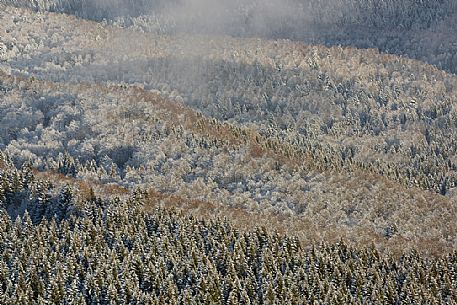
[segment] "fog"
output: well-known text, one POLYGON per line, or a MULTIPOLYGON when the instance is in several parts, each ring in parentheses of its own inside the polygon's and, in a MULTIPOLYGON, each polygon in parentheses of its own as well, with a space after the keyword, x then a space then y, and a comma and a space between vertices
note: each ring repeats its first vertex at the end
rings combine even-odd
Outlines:
POLYGON ((145 30, 166 33, 198 33, 235 36, 236 37, 257 37, 269 39, 289 39, 310 44, 321 44, 329 46, 338 45, 360 48, 374 48, 386 53, 401 55, 427 62, 450 72, 457 73, 457 50, 454 45, 457 28, 455 21, 457 17, 457 2, 452 0, 400 0, 394 1, 384 0, 330 0, 326 1, 312 0, 236 0, 232 1, 220 0, 180 0, 149 8, 148 14, 155 17, 160 28, 145 28, 145 30))
POLYGON ((185 31, 222 34, 237 36, 289 36, 295 34, 300 29, 305 31, 305 26, 310 24, 310 19, 304 7, 304 5, 291 0, 270 0, 266 1, 248 0, 227 1, 219 0, 183 0, 176 4, 167 6, 161 13, 165 20, 172 20, 176 31, 180 32, 185 31))
POLYGON ((127 18, 133 18, 141 16, 151 16, 168 29, 174 31, 190 31, 220 33, 235 35, 267 36, 284 37, 299 37, 309 32, 321 32, 329 28, 338 29, 349 26, 378 27, 396 27, 407 29, 418 27, 429 27, 455 8, 454 0, 425 0, 421 1, 411 0, 384 1, 352 0, 231 0, 82 0, 40 0, 36 1, 22 0, 0 0, 0 2, 40 10, 63 12, 86 18, 100 21, 105 19, 110 20, 120 17, 127 18))
POLYGON ((256 37, 270 39, 290 39, 311 44, 338 45, 360 48, 374 48, 386 53, 401 55, 431 63, 442 69, 452 72, 457 72, 457 50, 454 45, 457 28, 455 21, 457 17, 457 1, 451 0, 326 0, 146 0, 0 0, 3 3, 40 10, 69 13, 79 17, 108 23, 123 27, 134 27, 142 31, 173 35, 177 33, 224 35, 239 37, 256 37))

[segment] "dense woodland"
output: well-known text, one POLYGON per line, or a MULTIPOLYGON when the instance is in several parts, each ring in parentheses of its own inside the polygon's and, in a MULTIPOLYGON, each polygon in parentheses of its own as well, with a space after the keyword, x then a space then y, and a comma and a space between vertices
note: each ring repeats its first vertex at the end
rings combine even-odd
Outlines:
POLYGON ((388 254, 381 254, 373 247, 352 248, 341 241, 335 244, 320 243, 303 247, 296 237, 279 234, 263 227, 250 231, 243 231, 220 219, 204 220, 172 211, 154 207, 146 193, 137 191, 127 200, 106 201, 91 195, 82 202, 68 184, 56 192, 51 182, 37 180, 29 167, 19 171, 11 167, 1 171, 0 199, 2 203, 0 245, 0 303, 5 304, 312 304, 457 304, 457 252, 437 258, 423 258, 413 251, 398 258, 388 254), (4 212, 23 198, 28 200, 27 212, 13 220, 4 212))
POLYGON ((111 1, 35 1, 0 1, 0 304, 456 304, 457 194, 457 77, 453 73, 453 57, 442 57, 440 52, 452 52, 453 26, 446 24, 456 15, 452 1, 289 1, 281 7, 273 0, 263 3, 239 1, 232 6, 215 2, 214 8, 225 12, 214 25, 199 10, 201 25, 192 13, 184 20, 179 8, 192 9, 198 1, 170 3, 132 1, 129 6, 111 1), (438 49, 417 47, 434 30, 447 37, 438 49), (368 33, 378 41, 357 41, 368 33), (271 38, 291 38, 316 44, 271 38), (311 32, 297 30, 306 24, 311 32), (388 55, 382 51, 409 56, 388 55))

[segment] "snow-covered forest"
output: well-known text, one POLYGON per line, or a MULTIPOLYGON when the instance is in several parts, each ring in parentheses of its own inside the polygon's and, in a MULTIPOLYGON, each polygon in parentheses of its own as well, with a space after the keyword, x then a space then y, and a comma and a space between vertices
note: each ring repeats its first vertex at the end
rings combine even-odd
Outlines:
POLYGON ((450 304, 457 302, 455 256, 457 245, 457 122, 457 77, 455 73, 453 20, 456 12, 452 1, 372 1, 352 0, 330 1, 237 1, 232 4, 197 0, 171 1, 0 1, 0 240, 0 254, 0 304, 65 302, 110 304, 117 294, 118 304, 193 304, 281 304, 285 303, 364 304, 431 302, 450 304), (38 256, 32 259, 29 241, 46 239, 50 233, 55 238, 41 242, 38 256), (54 269, 23 264, 45 256, 54 269), (443 43, 420 48, 429 34, 443 43), (60 259, 81 244, 68 264, 60 259), (94 248, 105 258, 94 263, 94 248), (193 256, 207 260, 197 263, 193 256), (186 231, 198 227, 194 235, 186 231), (247 261, 237 259, 244 254, 247 261))
MULTIPOLYGON (((390 253, 381 253, 373 246, 353 247, 340 240, 336 243, 303 244, 295 235, 286 235, 265 226, 247 230, 220 218, 200 219, 175 210, 160 208, 160 201, 149 192, 136 191, 126 200, 97 198, 90 187, 80 185, 75 190, 69 181, 62 183, 62 178, 36 173, 29 164, 18 171, 3 154, 0 159, 2 167, 0 190, 0 200, 10 208, 0 210, 0 285, 0 300, 2 304, 67 304, 292 304, 320 302, 327 304, 378 304, 431 302, 453 304, 457 296, 455 291, 457 252, 440 257, 423 257, 415 250, 405 251, 400 258, 390 253), (27 201, 27 210, 11 221, 11 205, 27 201)), ((395 227, 385 234, 395 234, 395 227)))
MULTIPOLYGON (((55 218, 35 224, 33 220, 43 203, 36 199, 32 214, 26 213, 12 222, 4 212, 0 211, 0 255, 0 301, 4 304, 237 304, 296 304, 321 302, 325 304, 378 304, 434 302, 438 304, 453 304, 456 300, 455 288, 457 256, 456 252, 442 258, 422 258, 414 250, 398 259, 390 255, 382 255, 374 247, 354 248, 341 241, 336 244, 321 243, 312 247, 303 248, 297 238, 270 231, 264 227, 246 233, 221 220, 202 220, 173 211, 154 207, 144 194, 136 193, 134 198, 124 202, 92 199, 76 207, 71 192, 65 187, 57 201, 68 216, 58 223, 55 218)), ((13 195, 24 190, 18 187, 13 195)))

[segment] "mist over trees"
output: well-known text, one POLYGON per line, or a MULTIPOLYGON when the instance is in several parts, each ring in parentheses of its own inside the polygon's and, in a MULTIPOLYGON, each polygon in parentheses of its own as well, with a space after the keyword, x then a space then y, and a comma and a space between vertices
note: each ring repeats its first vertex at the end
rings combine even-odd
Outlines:
POLYGON ((344 25, 361 25, 373 27, 384 27, 410 29, 414 27, 421 28, 428 28, 450 13, 455 6, 451 0, 428 0, 420 1, 406 0, 392 1, 378 0, 374 1, 358 0, 339 0, 327 1, 305 0, 288 0, 284 1, 270 0, 263 1, 253 0, 240 0, 229 2, 218 0, 214 1, 202 0, 174 0, 170 1, 156 0, 133 0, 129 1, 109 0, 74 0, 58 1, 48 0, 36 1, 5 0, 1 2, 21 7, 25 7, 40 11, 62 12, 100 21, 120 16, 133 17, 150 14, 155 15, 163 14, 175 19, 173 23, 188 22, 193 22, 195 26, 207 26, 208 32, 217 18, 210 18, 209 13, 216 14, 220 22, 232 26, 226 29, 227 33, 235 30, 235 21, 246 21, 238 27, 245 27, 244 31, 255 30, 255 26, 261 26, 266 30, 274 31, 276 27, 281 25, 297 32, 299 27, 307 23, 312 24, 333 26, 344 25), (185 11, 188 18, 180 14, 185 11), (303 22, 294 25, 293 22, 303 22))
POLYGON ((32 1, 22 1, 2 0, 0 3, 10 4, 42 11, 62 12, 98 21, 104 21, 124 27, 133 27, 146 31, 171 34, 182 32, 193 33, 220 34, 247 37, 260 37, 278 39, 290 39, 315 44, 350 46, 360 48, 376 48, 383 52, 407 56, 427 62, 454 73, 457 72, 455 38, 456 1, 448 0, 426 0, 422 1, 408 0, 391 1, 343 0, 322 1, 308 0, 262 0, 213 1, 205 0, 140 0, 128 1, 106 0, 32 1))

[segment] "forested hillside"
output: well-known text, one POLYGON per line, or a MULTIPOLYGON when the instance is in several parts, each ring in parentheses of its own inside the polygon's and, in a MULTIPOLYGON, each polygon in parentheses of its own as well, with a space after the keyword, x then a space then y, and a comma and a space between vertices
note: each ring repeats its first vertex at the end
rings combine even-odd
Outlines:
POLYGON ((453 51, 455 4, 451 1, 249 1, 227 2, 187 1, 0 1, 0 304, 206 304, 457 304, 456 278, 457 218, 457 76, 453 74, 455 61, 439 54, 453 51), (446 37, 438 49, 418 47, 434 31, 446 37))
POLYGON ((322 238, 338 240, 341 236, 360 243, 390 244, 391 250, 431 243, 435 246, 424 250, 453 249, 457 243, 453 218, 457 209, 451 199, 429 191, 404 185, 353 165, 349 168, 328 166, 331 154, 322 155, 310 144, 302 147, 280 138, 262 135, 253 127, 242 127, 208 118, 177 102, 136 87, 58 84, 14 77, 2 76, 4 108, 4 133, 6 157, 19 166, 30 164, 41 171, 52 171, 82 180, 121 186, 133 190, 139 187, 190 200, 202 200, 222 206, 263 214, 281 214, 290 225, 289 230, 306 241, 322 238), (22 125, 6 125, 7 121, 22 125))
POLYGON ((255 123, 262 135, 288 142, 298 150, 311 149, 314 157, 324 158, 322 166, 328 169, 349 168, 360 168, 381 174, 402 183, 428 189, 446 195, 455 185, 455 139, 451 135, 455 132, 454 107, 456 77, 415 61, 381 54, 376 52, 351 49, 315 47, 285 41, 273 42, 250 39, 234 39, 199 36, 190 38, 183 36, 160 36, 124 31, 109 27, 87 29, 92 24, 61 16, 42 20, 32 16, 29 20, 5 20, 4 27, 8 33, 4 39, 8 46, 5 54, 8 71, 26 76, 33 76, 58 81, 91 81, 112 83, 135 84, 149 90, 156 90, 164 97, 179 100, 209 116, 244 124, 255 123), (58 26, 63 17, 68 23, 65 29, 58 26))
POLYGON ((363 50, 304 45, 287 41, 268 41, 224 37, 145 34, 55 14, 36 14, 6 6, 2 12, 5 50, 2 66, 5 73, 1 77, 2 149, 19 168, 28 163, 41 171, 54 170, 70 177, 133 189, 140 187, 193 200, 200 200, 258 213, 279 213, 301 224, 298 234, 305 240, 324 237, 336 240, 343 236, 354 241, 413 247, 421 243, 434 243, 435 249, 452 249, 456 244, 455 207, 455 102, 456 77, 416 61, 363 50), (302 228, 313 227, 310 233, 302 228))

